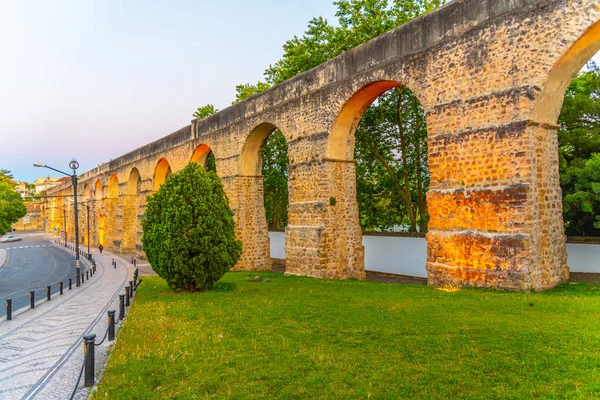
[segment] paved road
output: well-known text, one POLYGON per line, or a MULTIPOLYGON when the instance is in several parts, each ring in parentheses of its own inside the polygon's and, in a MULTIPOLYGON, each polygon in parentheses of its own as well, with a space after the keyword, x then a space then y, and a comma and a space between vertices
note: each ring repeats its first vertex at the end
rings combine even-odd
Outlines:
MULTIPOLYGON (((101 256, 93 250, 93 256, 97 263, 97 272, 79 288, 74 288, 70 291, 66 290, 63 296, 57 295, 49 302, 42 303, 33 310, 27 310, 11 321, 0 321, 0 399, 5 400, 54 399, 61 400, 68 399, 76 386, 77 379, 83 363, 82 336, 89 333, 95 333, 98 337, 96 351, 96 369, 104 362, 106 353, 112 342, 99 343, 106 333, 106 310, 111 309, 118 309, 118 295, 123 293, 125 285, 132 279, 133 268, 125 260, 106 252, 101 256), (111 263, 113 256, 117 262, 117 268, 113 267, 111 263)), ((74 399, 84 399, 89 393, 81 382, 74 399)))
POLYGON ((35 290, 37 299, 43 299, 46 295, 46 286, 51 284, 53 293, 58 293, 58 282, 63 281, 66 289, 68 280, 71 277, 75 286, 75 273, 74 256, 56 247, 42 235, 34 233, 19 233, 18 236, 23 237, 22 241, 7 243, 0 243, 0 249, 7 249, 8 259, 4 267, 0 269, 0 300, 2 307, 0 307, 0 317, 6 316, 5 299, 13 299, 13 311, 29 305, 29 292, 35 290))

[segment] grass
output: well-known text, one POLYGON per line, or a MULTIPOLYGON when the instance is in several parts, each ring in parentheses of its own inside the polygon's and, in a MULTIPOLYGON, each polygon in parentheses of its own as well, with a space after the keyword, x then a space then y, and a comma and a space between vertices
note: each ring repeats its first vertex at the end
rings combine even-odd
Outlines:
POLYGON ((265 399, 279 398, 380 399, 600 399, 600 285, 569 285, 542 293, 516 293, 470 289, 449 293, 418 285, 398 285, 372 282, 320 280, 303 277, 288 277, 278 273, 263 273, 271 282, 249 282, 244 279, 256 273, 227 273, 216 291, 190 294, 172 292, 162 279, 145 277, 124 326, 120 332, 112 355, 94 399, 202 399, 206 398, 265 399))

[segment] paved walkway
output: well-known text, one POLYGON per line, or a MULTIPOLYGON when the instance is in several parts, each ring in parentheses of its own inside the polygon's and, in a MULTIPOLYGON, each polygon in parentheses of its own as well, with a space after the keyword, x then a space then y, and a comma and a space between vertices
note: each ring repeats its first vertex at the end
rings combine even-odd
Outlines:
MULTIPOLYGON (((97 273, 77 289, 74 285, 71 291, 66 288, 63 296, 55 295, 50 302, 45 302, 36 306, 35 310, 28 310, 14 316, 12 321, 0 321, 0 399, 69 399, 75 387, 83 361, 83 349, 82 336, 92 333, 97 335, 96 343, 100 342, 105 334, 107 326, 107 310, 116 309, 118 319, 118 295, 124 293, 124 289, 133 276, 133 267, 123 259, 105 251, 101 257, 97 251, 92 252, 97 264, 97 273), (117 261, 117 269, 111 266, 112 257, 117 261)), ((104 359, 109 344, 107 340, 96 348, 96 372, 104 359)), ((86 397, 88 391, 83 388, 83 376, 75 398, 82 399, 86 397)))

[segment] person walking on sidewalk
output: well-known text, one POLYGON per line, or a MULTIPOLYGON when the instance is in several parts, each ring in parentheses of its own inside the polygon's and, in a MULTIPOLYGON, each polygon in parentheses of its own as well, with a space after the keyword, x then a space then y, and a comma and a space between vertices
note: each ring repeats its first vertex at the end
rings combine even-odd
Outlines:
POLYGON ((101 255, 103 250, 103 246, 101 243, 98 248, 100 253, 101 255))

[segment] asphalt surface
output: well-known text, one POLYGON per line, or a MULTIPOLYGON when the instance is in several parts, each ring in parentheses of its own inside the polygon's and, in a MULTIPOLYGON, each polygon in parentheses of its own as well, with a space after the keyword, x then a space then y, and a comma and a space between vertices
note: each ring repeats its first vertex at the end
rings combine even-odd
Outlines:
POLYGON ((7 262, 0 270, 0 317, 6 315, 5 299, 12 299, 12 305, 13 311, 30 305, 30 291, 34 290, 36 301, 46 299, 46 286, 51 285, 53 295, 59 291, 59 282, 63 280, 65 291, 68 286, 68 279, 72 277, 72 283, 75 287, 75 276, 76 272, 74 256, 58 248, 40 234, 17 232, 11 234, 22 237, 22 241, 6 243, 0 243, 0 249, 6 249, 8 254, 7 262))

